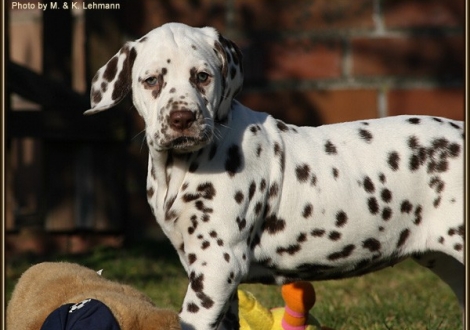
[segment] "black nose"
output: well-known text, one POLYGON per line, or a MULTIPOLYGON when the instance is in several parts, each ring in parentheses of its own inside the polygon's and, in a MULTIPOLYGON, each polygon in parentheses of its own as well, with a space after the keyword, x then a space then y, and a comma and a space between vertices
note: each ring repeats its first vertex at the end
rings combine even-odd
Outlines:
POLYGON ((190 127, 195 120, 196 119, 194 113, 188 110, 178 110, 170 113, 169 123, 171 128, 178 131, 182 131, 190 127))

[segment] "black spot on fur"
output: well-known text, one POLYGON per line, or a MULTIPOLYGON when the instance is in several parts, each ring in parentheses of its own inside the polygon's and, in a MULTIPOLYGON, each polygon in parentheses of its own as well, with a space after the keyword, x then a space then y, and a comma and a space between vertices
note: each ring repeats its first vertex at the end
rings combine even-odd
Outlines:
POLYGON ((236 221, 238 225, 238 227, 240 231, 244 229, 246 226, 246 219, 240 219, 238 216, 236 220, 236 221))
POLYGON ((102 95, 101 91, 97 90, 96 90, 92 88, 91 94, 92 94, 91 98, 94 103, 95 104, 99 103, 102 99, 102 95))
POLYGON ((379 179, 382 184, 386 183, 386 176, 382 173, 379 174, 379 179))
POLYGON ((382 219, 385 221, 389 220, 391 218, 392 214, 392 209, 389 207, 385 207, 382 211, 382 219))
POLYGON ((458 157, 460 155, 461 149, 460 145, 456 143, 453 143, 449 145, 448 150, 450 154, 451 157, 458 157))
POLYGON ((339 227, 343 227, 346 223, 348 219, 347 214, 343 211, 339 211, 336 215, 336 226, 339 227))
POLYGON ((259 157, 260 157, 262 150, 262 146, 259 144, 256 150, 256 156, 259 157))
POLYGON ((198 194, 193 194, 187 193, 183 195, 183 200, 186 204, 187 203, 194 201, 200 197, 202 195, 198 194))
POLYGON ((277 126, 279 130, 283 132, 288 131, 288 127, 285 123, 280 120, 277 120, 277 126))
POLYGON ((240 153, 239 146, 234 144, 228 149, 227 154, 227 158, 225 162, 225 169, 229 175, 229 176, 233 177, 235 174, 241 170, 242 162, 242 157, 240 153))
POLYGON ((276 250, 276 252, 280 255, 282 255, 284 253, 288 253, 289 255, 293 255, 299 251, 300 251, 301 247, 299 244, 294 244, 296 245, 290 245, 287 247, 278 247, 276 250))
POLYGON ((265 179, 262 179, 260 183, 260 191, 263 192, 266 188, 267 184, 265 179))
POLYGON ((194 263, 197 260, 197 256, 196 255, 191 253, 192 254, 188 254, 188 261, 190 265, 194 263))
POLYGON ((321 229, 315 229, 311 231, 310 234, 315 237, 321 237, 325 234, 325 230, 321 229))
POLYGON ((413 206, 408 200, 404 200, 401 204, 400 211, 401 209, 401 213, 405 213, 409 214, 412 210, 413 206))
POLYGON ((194 214, 190 219, 192 226, 187 229, 188 232, 191 236, 194 233, 198 225, 197 217, 194 214))
POLYGON ((365 191, 369 193, 373 193, 375 191, 375 187, 370 177, 366 176, 364 179, 363 184, 365 191))
POLYGON ((359 133, 360 137, 366 141, 368 143, 370 143, 371 142, 373 137, 369 130, 361 129, 360 128, 359 133))
POLYGON ((388 189, 384 188, 386 189, 383 189, 381 193, 381 197, 384 202, 389 203, 392 199, 392 192, 388 189))
POLYGON ((368 208, 370 213, 373 214, 377 214, 379 210, 378 202, 377 201, 375 197, 370 197, 368 200, 368 208))
POLYGON ((192 162, 189 167, 188 170, 191 174, 192 173, 196 172, 199 166, 200 165, 196 162, 192 162))
POLYGON ((274 145, 274 155, 279 157, 280 160, 279 161, 281 169, 281 171, 284 171, 285 167, 285 154, 278 142, 275 142, 274 145))
POLYGON ((422 207, 421 205, 417 205, 417 206, 414 213, 415 217, 414 221, 413 221, 415 225, 419 225, 421 223, 422 219, 422 207))
POLYGON ((305 218, 307 218, 312 215, 313 209, 313 205, 309 203, 306 205, 305 206, 303 210, 302 215, 305 218))
POLYGON ((369 249, 372 253, 373 252, 380 250, 381 246, 380 242, 377 239, 373 238, 369 238, 363 242, 363 248, 369 249))
POLYGON ((310 183, 312 186, 316 186, 317 180, 317 176, 314 174, 312 174, 311 178, 310 183))
POLYGON ((450 126, 456 129, 460 129, 460 126, 452 122, 449 122, 450 126))
POLYGON ((191 313, 197 313, 199 311, 199 307, 194 303, 188 303, 187 306, 187 311, 191 313))
POLYGON ((419 141, 417 137, 415 136, 411 136, 410 138, 409 136, 408 142, 408 146, 413 150, 419 147, 419 141))
POLYGON ((416 155, 412 155, 410 159, 409 167, 411 171, 415 171, 419 168, 420 164, 420 161, 418 156, 416 155))
POLYGON ((213 306, 214 302, 213 300, 204 293, 203 292, 199 292, 195 295, 200 299, 201 303, 201 304, 204 308, 209 309, 213 306))
POLYGON ((203 291, 204 287, 204 283, 203 285, 204 279, 204 274, 200 274, 200 275, 196 277, 194 270, 193 273, 192 271, 189 278, 190 282, 191 288, 194 292, 199 292, 203 291))
POLYGON ((212 200, 215 195, 216 195, 216 191, 212 183, 210 182, 206 182, 199 185, 198 184, 197 190, 202 198, 212 200))
POLYGON ((304 165, 298 165, 296 168, 296 176, 300 183, 301 182, 305 182, 307 181, 310 174, 310 169, 308 165, 306 164, 302 164, 304 165))
POLYGON ((273 183, 270 188, 269 191, 268 196, 269 194, 269 198, 273 198, 277 196, 279 191, 279 187, 277 183, 273 183))
POLYGON ((239 204, 241 204, 242 203, 244 198, 244 194, 240 191, 237 191, 234 197, 235 201, 239 204))
POLYGON ((420 119, 415 117, 413 118, 409 118, 407 121, 412 124, 418 124, 420 123, 420 119))
POLYGON ((397 243, 397 248, 398 248, 404 245, 409 236, 410 232, 410 230, 408 229, 404 229, 400 234, 399 239, 397 243))
POLYGON ((330 254, 328 257, 329 260, 335 260, 343 258, 346 258, 351 255, 352 251, 353 252, 355 248, 355 246, 351 244, 346 246, 341 250, 341 251, 330 254))
POLYGON ((300 233, 297 238, 297 242, 301 243, 306 241, 307 239, 307 234, 305 233, 300 233))
POLYGON ((267 232, 272 235, 284 230, 285 226, 285 222, 284 220, 279 218, 278 219, 276 215, 271 215, 265 219, 265 221, 263 224, 263 230, 269 231, 267 232))
POLYGON ((203 212, 204 213, 212 213, 213 211, 213 209, 205 206, 203 201, 199 200, 197 201, 196 201, 195 205, 198 210, 203 212))
POLYGON ((115 82, 112 95, 112 99, 115 100, 122 98, 130 90, 131 86, 129 80, 131 76, 131 72, 135 59, 137 55, 135 48, 130 48, 126 47, 121 49, 127 56, 123 63, 123 66, 115 82))
POLYGON ((256 191, 256 183, 253 181, 252 181, 249 188, 249 193, 248 197, 249 201, 251 201, 256 191))
POLYGON ((339 170, 335 167, 333 167, 332 170, 332 174, 335 179, 338 178, 339 174, 339 170))
POLYGON ((398 153, 396 152, 391 152, 388 157, 388 163, 390 167, 393 171, 397 171, 399 169, 399 165, 400 157, 398 153))
POLYGON ((250 131, 254 134, 252 135, 256 135, 258 131, 262 130, 261 129, 259 125, 253 125, 250 127, 250 131))
POLYGON ((255 213, 258 217, 261 213, 261 211, 263 207, 263 204, 261 202, 257 202, 255 206, 255 213))
POLYGON ((103 79, 108 80, 106 81, 110 82, 115 78, 117 71, 118 56, 114 56, 107 64, 105 70, 103 74, 103 79))
POLYGON ((328 236, 330 240, 335 241, 339 240, 341 237, 341 233, 340 233, 336 231, 331 231, 333 232, 330 232, 329 236, 328 236))
POLYGON ((325 144, 325 152, 328 154, 332 155, 337 154, 337 149, 335 145, 330 141, 328 140, 325 144))

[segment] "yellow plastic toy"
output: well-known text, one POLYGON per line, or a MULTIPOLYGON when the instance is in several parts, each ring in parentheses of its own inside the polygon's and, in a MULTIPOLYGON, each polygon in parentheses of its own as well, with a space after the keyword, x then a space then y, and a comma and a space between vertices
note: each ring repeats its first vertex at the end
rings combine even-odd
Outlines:
POLYGON ((315 303, 316 296, 313 286, 310 282, 299 281, 289 284, 283 285, 281 292, 286 306, 269 310, 260 304, 250 292, 238 290, 239 306, 240 330, 325 330, 330 328, 321 326, 317 319, 308 313, 315 303))

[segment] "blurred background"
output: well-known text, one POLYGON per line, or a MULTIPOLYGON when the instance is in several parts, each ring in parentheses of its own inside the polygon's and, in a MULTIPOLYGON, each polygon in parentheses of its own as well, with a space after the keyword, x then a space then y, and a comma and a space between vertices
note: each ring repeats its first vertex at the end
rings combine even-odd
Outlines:
POLYGON ((157 239, 163 237, 146 203, 147 150, 143 132, 144 124, 128 100, 116 108, 87 118, 81 114, 89 108, 89 86, 94 73, 117 52, 126 40, 136 39, 159 25, 172 21, 198 26, 210 25, 238 44, 244 54, 245 84, 239 100, 255 110, 268 112, 290 123, 315 126, 345 121, 405 114, 423 114, 464 120, 465 26, 465 0, 313 0, 309 1, 275 0, 116 0, 94 2, 119 7, 114 9, 83 9, 79 0, 73 8, 70 1, 44 1, 49 8, 42 10, 36 1, 5 2, 6 92, 5 196, 6 200, 5 235, 6 258, 23 253, 46 254, 50 252, 81 253, 102 245, 116 247, 145 238, 157 239))

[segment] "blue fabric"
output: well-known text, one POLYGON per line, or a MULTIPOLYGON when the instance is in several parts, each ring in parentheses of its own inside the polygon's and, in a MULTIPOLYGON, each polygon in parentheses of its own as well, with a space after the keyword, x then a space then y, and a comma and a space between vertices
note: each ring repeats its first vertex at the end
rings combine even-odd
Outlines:
POLYGON ((121 330, 115 318, 109 308, 104 304, 98 300, 92 299, 88 299, 76 304, 65 304, 53 311, 46 319, 41 328, 41 330, 121 330))

